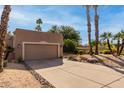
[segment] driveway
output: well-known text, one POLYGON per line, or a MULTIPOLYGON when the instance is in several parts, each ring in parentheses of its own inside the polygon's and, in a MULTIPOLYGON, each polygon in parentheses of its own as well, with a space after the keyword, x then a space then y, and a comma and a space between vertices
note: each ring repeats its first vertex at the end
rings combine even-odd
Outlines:
POLYGON ((69 61, 66 59, 53 59, 49 60, 33 61, 27 61, 26 63, 39 74, 43 77, 49 82, 53 85, 58 88, 98 88, 103 87, 101 88, 118 87, 124 87, 124 75, 115 71, 114 70, 107 67, 93 64, 86 63, 82 63, 73 61, 69 61))

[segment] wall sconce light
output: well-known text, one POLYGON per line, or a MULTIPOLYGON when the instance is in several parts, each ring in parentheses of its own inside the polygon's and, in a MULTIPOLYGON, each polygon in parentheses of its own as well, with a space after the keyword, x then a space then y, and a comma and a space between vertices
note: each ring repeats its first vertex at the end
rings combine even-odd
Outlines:
POLYGON ((60 46, 61 47, 63 47, 62 43, 60 46))
POLYGON ((21 46, 21 44, 17 44, 17 48, 20 48, 21 46))

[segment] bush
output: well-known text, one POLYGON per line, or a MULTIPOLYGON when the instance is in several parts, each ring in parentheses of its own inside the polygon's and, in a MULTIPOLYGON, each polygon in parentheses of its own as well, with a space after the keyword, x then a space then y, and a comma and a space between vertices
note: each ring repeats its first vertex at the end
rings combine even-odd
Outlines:
POLYGON ((103 50, 102 53, 105 54, 111 54, 110 50, 103 50))
POLYGON ((78 54, 83 55, 81 54, 85 54, 85 51, 79 50, 78 49, 78 54))
POLYGON ((82 55, 83 53, 84 52, 80 50, 79 49, 78 54, 82 55))
POLYGON ((77 52, 76 45, 74 41, 69 39, 65 39, 67 40, 64 40, 64 47, 63 48, 64 52, 71 53, 76 53, 77 52))
POLYGON ((18 63, 20 63, 24 62, 22 58, 23 57, 20 57, 16 60, 18 60, 18 63))
POLYGON ((14 48, 10 46, 6 46, 5 51, 5 56, 4 60, 8 60, 6 59, 10 56, 8 55, 14 51, 14 48))
POLYGON ((7 65, 8 61, 6 60, 4 60, 3 65, 3 67, 7 67, 7 65))
POLYGON ((112 50, 113 53, 116 53, 117 51, 114 47, 112 50))
POLYGON ((78 49, 75 49, 74 52, 74 54, 78 54, 78 49))

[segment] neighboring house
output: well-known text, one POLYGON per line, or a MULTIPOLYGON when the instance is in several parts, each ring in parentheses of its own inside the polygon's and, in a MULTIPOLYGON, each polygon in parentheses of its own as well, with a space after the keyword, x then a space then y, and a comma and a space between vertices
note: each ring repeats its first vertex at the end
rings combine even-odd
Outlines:
POLYGON ((63 55, 63 39, 62 35, 58 34, 54 34, 49 32, 38 32, 30 30, 20 29, 16 29, 15 33, 14 31, 13 43, 14 51, 15 59, 22 58, 24 60, 35 60, 48 59, 62 57, 63 55))

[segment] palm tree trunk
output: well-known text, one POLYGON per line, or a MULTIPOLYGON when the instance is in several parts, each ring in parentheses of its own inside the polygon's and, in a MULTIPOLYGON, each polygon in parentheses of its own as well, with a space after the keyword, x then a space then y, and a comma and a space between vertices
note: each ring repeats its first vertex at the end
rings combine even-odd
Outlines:
POLYGON ((0 25, 0 72, 4 71, 3 70, 3 67, 4 55, 5 44, 5 40, 6 36, 8 23, 9 19, 9 16, 11 9, 10 5, 5 5, 2 13, 0 25))
POLYGON ((122 42, 120 50, 118 55, 122 55, 121 54, 123 50, 124 44, 124 39, 122 39, 122 42))
POLYGON ((95 37, 96 41, 95 46, 95 54, 98 55, 99 53, 98 47, 99 39, 99 33, 98 24, 99 16, 97 14, 97 7, 99 6, 95 5, 94 4, 95 17, 94 19, 95 23, 95 37))
POLYGON ((93 54, 92 50, 91 39, 91 29, 90 16, 89 11, 90 13, 89 8, 91 6, 87 5, 86 8, 87 20, 88 33, 88 42, 89 50, 89 54, 92 55, 93 54))
POLYGON ((117 43, 118 41, 117 46, 117 55, 119 55, 119 51, 120 45, 120 40, 118 38, 118 40, 117 43))
POLYGON ((8 56, 9 56, 10 52, 7 52, 5 56, 4 60, 7 60, 8 56))
POLYGON ((108 48, 109 48, 111 54, 113 55, 113 54, 110 44, 109 39, 107 39, 108 48))

